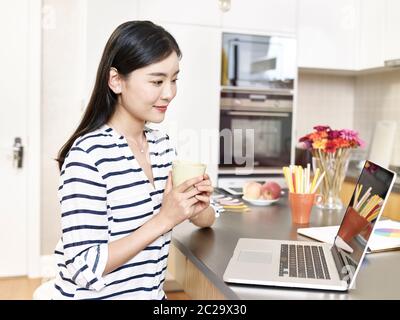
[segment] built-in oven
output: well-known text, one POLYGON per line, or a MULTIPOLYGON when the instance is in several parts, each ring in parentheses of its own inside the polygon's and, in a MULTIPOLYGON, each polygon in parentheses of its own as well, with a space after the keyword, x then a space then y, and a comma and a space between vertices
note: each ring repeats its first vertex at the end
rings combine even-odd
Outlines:
POLYGON ((254 90, 232 90, 226 89, 221 92, 220 131, 219 175, 233 175, 248 174, 252 175, 281 174, 283 166, 288 166, 291 162, 292 151, 293 93, 287 90, 270 90, 266 91, 254 90))

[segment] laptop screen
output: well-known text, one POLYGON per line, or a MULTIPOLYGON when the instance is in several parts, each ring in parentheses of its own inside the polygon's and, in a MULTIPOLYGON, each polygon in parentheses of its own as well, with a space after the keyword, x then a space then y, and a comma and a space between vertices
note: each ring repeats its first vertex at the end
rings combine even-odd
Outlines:
POLYGON ((374 225, 379 217, 386 199, 394 181, 394 173, 369 161, 366 161, 358 180, 335 239, 335 244, 333 250, 337 251, 338 260, 342 260, 339 265, 345 266, 340 272, 349 283, 354 275, 361 260, 365 253, 367 244, 373 230, 374 225))

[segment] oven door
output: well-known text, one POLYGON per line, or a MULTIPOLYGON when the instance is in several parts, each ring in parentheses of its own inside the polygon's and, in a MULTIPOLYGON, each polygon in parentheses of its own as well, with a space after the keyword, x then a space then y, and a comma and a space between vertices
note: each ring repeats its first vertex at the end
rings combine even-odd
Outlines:
POLYGON ((220 168, 238 168, 254 166, 254 168, 280 168, 290 164, 292 127, 292 112, 266 111, 245 111, 221 110, 220 123, 220 168))

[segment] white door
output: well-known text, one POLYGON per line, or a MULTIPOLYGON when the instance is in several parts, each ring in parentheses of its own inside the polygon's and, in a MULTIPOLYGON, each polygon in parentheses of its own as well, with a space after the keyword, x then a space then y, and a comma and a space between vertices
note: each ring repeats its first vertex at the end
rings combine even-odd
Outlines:
POLYGON ((28 130, 27 116, 28 112, 29 100, 31 96, 29 92, 30 70, 31 57, 29 32, 30 20, 29 12, 30 8, 29 0, 19 0, 15 1, 0 2, 0 37, 1 41, 0 56, 1 67, 0 88, 0 214, 0 276, 15 276, 28 274, 28 224, 27 195, 29 191, 27 181, 27 157, 23 159, 20 169, 13 160, 13 147, 16 137, 21 140, 25 155, 27 154, 28 130))

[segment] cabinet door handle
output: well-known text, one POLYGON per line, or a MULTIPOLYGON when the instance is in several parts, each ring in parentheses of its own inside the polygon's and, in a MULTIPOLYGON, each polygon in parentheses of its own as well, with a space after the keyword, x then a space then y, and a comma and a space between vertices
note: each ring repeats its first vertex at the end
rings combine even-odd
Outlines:
POLYGON ((387 67, 400 67, 400 58, 397 59, 387 60, 384 61, 384 66, 387 67))
POLYGON ((290 115, 287 113, 282 113, 264 112, 254 112, 236 111, 231 111, 227 112, 228 115, 239 116, 254 116, 258 117, 259 116, 278 117, 287 117, 290 115))

